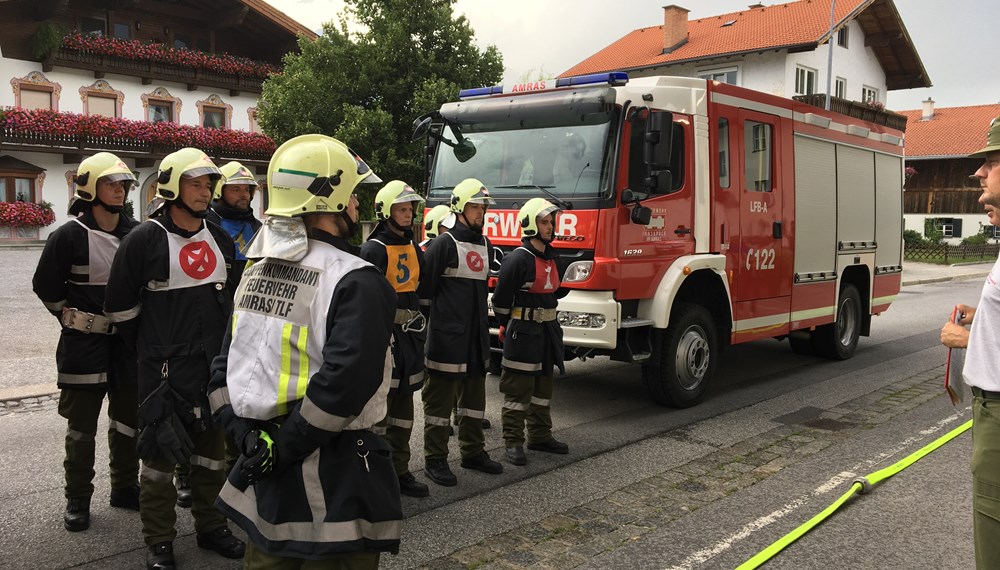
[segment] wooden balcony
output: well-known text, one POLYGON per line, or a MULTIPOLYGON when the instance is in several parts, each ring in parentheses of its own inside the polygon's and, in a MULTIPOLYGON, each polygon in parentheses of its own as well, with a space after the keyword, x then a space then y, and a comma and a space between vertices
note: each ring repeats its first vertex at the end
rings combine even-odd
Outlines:
MULTIPOLYGON (((98 136, 15 132, 6 128, 0 128, 0 151, 36 152, 62 154, 64 164, 77 164, 86 156, 101 151, 111 152, 122 158, 134 158, 136 167, 150 167, 165 156, 181 148, 181 146, 155 143, 129 138, 104 137, 98 136)), ((266 168, 272 153, 202 148, 218 165, 236 159, 248 166, 266 168)))
POLYGON ((263 79, 252 75, 229 74, 146 60, 131 59, 114 56, 90 53, 64 48, 60 48, 56 54, 42 62, 43 71, 49 71, 55 66, 67 67, 92 71, 95 78, 101 78, 110 73, 139 77, 145 86, 155 81, 166 81, 185 84, 190 92, 200 87, 228 90, 230 96, 236 96, 243 92, 261 94, 263 79))
MULTIPOLYGON (((907 119, 906 117, 887 110, 879 110, 859 102, 835 97, 831 97, 830 111, 839 113, 902 131, 905 131, 907 119)), ((807 95, 794 96, 793 99, 816 107, 825 109, 826 94, 821 93, 807 95)))

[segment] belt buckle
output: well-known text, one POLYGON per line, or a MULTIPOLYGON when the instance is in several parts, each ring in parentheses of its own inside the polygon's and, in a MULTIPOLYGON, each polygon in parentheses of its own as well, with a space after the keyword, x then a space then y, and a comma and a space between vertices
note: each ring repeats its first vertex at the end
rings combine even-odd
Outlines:
POLYGON ((67 308, 62 312, 61 317, 61 322, 63 326, 71 329, 77 309, 71 308, 67 308))

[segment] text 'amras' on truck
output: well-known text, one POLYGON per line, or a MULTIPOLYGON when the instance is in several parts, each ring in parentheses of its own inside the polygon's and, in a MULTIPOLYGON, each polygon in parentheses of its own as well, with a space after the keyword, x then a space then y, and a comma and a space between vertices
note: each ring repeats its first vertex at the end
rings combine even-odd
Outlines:
POLYGON ((645 383, 655 401, 682 408, 701 401, 724 345, 769 338, 788 339, 793 350, 842 360, 854 356, 860 336, 868 336, 872 316, 886 310, 899 293, 901 281, 903 137, 902 130, 724 83, 681 77, 646 77, 629 80, 625 73, 618 72, 461 91, 460 99, 416 120, 415 138, 427 139, 427 208, 446 201, 453 187, 464 178, 475 177, 487 185, 498 204, 487 213, 485 233, 501 251, 520 245, 515 211, 530 198, 542 195, 562 207, 555 244, 565 267, 564 285, 572 290, 557 307, 569 357, 605 356, 641 365, 645 383))

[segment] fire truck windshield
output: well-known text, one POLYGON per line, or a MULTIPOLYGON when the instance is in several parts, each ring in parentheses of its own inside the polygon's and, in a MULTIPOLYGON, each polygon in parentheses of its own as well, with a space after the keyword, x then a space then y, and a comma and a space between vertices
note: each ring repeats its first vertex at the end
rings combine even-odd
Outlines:
MULTIPOLYGON (((456 184, 467 178, 478 178, 490 189, 495 198, 520 200, 549 193, 566 200, 604 197, 609 191, 610 166, 609 151, 612 146, 612 121, 598 124, 470 132, 463 130, 463 136, 473 144, 476 150, 474 156, 461 163, 449 147, 439 146, 429 180, 429 199, 445 199, 456 184), (540 192, 539 187, 548 191, 540 192)), ((446 139, 458 140, 450 128, 446 126, 442 134, 446 139)))

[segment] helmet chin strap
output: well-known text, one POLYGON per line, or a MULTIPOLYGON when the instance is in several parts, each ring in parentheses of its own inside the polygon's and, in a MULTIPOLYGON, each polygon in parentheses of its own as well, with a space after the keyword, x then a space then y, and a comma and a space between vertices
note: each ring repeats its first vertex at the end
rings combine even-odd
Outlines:
POLYGON ((396 222, 393 218, 389 218, 388 221, 391 226, 397 230, 404 233, 412 229, 412 224, 407 226, 402 226, 396 222))
POLYGON ((110 205, 104 202, 99 198, 95 197, 94 204, 101 207, 110 213, 115 214, 119 214, 123 213, 124 209, 124 205, 118 205, 116 206, 110 205))
POLYGON ((179 206, 185 210, 193 216, 197 218, 202 219, 206 218, 208 213, 208 207, 204 210, 200 211, 196 211, 189 207, 189 206, 179 199, 172 202, 175 205, 179 206))
POLYGON ((360 228, 360 224, 352 219, 346 210, 340 212, 342 219, 346 223, 347 235, 343 238, 349 239, 355 236, 359 232, 360 228))

